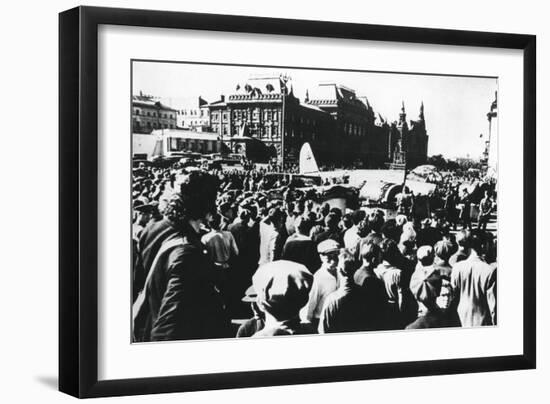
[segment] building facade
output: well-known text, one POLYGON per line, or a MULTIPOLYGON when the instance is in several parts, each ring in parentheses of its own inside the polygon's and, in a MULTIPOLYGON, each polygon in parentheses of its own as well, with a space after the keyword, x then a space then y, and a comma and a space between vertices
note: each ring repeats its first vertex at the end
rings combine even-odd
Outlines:
POLYGON ((358 97, 353 89, 334 83, 320 83, 315 89, 306 93, 306 103, 315 106, 331 116, 334 122, 326 149, 328 153, 324 161, 340 166, 347 166, 352 165, 356 167, 374 168, 382 166, 388 159, 387 151, 388 137, 388 125, 384 123, 379 124, 376 120, 374 111, 366 97, 358 97))
POLYGON ((357 96, 354 90, 335 83, 322 83, 306 92, 306 98, 302 101, 295 96, 291 79, 286 76, 254 76, 244 83, 237 84, 234 91, 227 96, 222 95, 218 101, 208 104, 211 130, 234 152, 241 152, 243 139, 260 139, 270 150, 280 164, 292 165, 297 163, 302 144, 309 143, 319 164, 334 167, 378 168, 407 157, 410 164, 424 164, 427 157, 427 138, 422 105, 419 120, 407 123, 404 107, 399 121, 390 125, 375 113, 367 98, 357 96))
POLYGON ((287 163, 292 164, 298 160, 300 148, 306 141, 317 147, 318 151, 322 152, 329 135, 332 131, 334 124, 333 118, 314 105, 304 104, 294 95, 290 78, 283 76, 258 76, 250 78, 246 83, 237 84, 234 92, 226 97, 222 95, 219 101, 209 104, 211 130, 216 133, 233 152, 241 152, 243 145, 243 141, 247 138, 251 138, 261 140, 271 152, 272 156, 281 164, 287 163))
POLYGON ((140 92, 140 95, 132 96, 132 121, 133 133, 150 133, 154 130, 159 129, 176 129, 176 110, 163 104, 151 96, 145 95, 140 92))
POLYGON ((205 132, 209 130, 210 126, 210 117, 209 113, 208 102, 199 96, 198 98, 194 98, 185 102, 181 102, 176 105, 176 126, 181 129, 190 130, 201 132, 205 132))

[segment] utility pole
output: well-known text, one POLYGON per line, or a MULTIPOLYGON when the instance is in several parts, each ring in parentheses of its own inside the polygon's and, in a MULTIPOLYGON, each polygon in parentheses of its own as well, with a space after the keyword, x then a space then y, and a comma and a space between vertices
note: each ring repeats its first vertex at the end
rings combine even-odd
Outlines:
POLYGON ((284 92, 286 92, 286 82, 285 84, 285 88, 283 92, 282 93, 282 104, 281 123, 280 128, 281 126, 281 168, 283 172, 284 170, 285 156, 285 136, 286 132, 285 115, 285 97, 286 99, 284 92))
POLYGON ((402 138, 402 147, 404 166, 404 171, 402 188, 402 192, 405 192, 406 181, 408 172, 407 165, 407 153, 406 146, 402 138))

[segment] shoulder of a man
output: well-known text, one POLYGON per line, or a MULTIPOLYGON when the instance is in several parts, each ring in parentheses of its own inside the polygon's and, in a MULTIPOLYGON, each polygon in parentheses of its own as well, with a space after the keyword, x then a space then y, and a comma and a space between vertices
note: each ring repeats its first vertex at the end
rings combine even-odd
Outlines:
POLYGON ((477 259, 473 264, 473 266, 474 270, 478 272, 481 277, 489 278, 493 277, 496 273, 496 265, 491 265, 480 259, 477 259))
POLYGON ((141 232, 139 238, 139 243, 141 247, 142 247, 159 238, 163 233, 167 235, 174 234, 178 232, 170 221, 166 219, 162 219, 162 220, 152 223, 144 228, 141 232))
POLYGON ((180 239, 180 243, 179 243, 169 250, 167 258, 167 264, 171 265, 179 261, 186 260, 192 260, 199 257, 203 254, 207 253, 205 249, 198 245, 189 242, 184 239, 180 239))
MULTIPOLYGON (((477 262, 475 262, 470 258, 468 259, 464 259, 457 262, 452 265, 451 278, 457 279, 471 275, 472 271, 473 271, 473 267, 477 265, 477 262)), ((482 261, 478 261, 479 263, 483 263, 482 261)))

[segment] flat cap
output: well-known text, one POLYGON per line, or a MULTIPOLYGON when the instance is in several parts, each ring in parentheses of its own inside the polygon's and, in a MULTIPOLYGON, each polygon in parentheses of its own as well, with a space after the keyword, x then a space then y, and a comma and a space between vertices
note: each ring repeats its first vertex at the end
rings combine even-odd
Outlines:
POLYGON ((318 244, 317 249, 318 253, 321 254, 327 254, 333 252, 339 252, 341 245, 336 241, 332 239, 327 239, 318 244))
POLYGON ((257 294, 257 302, 260 308, 270 314, 279 321, 290 319, 296 316, 301 308, 307 303, 309 296, 309 292, 313 282, 313 276, 304 265, 299 264, 292 261, 282 260, 278 260, 260 266, 252 278, 253 288, 257 294))

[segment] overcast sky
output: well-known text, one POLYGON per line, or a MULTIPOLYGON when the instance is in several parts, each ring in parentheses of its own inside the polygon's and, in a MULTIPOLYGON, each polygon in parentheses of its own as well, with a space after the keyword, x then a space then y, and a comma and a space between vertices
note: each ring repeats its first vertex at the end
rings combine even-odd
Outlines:
POLYGON ((313 88, 320 82, 335 82, 355 90, 358 96, 366 96, 375 112, 380 114, 389 121, 398 120, 402 101, 404 101, 408 121, 417 119, 421 102, 423 101, 427 131, 429 136, 428 155, 441 154, 448 158, 459 157, 479 157, 483 151, 483 142, 488 133, 488 123, 486 115, 493 100, 497 85, 497 78, 450 77, 444 76, 340 71, 278 68, 249 67, 225 65, 210 65, 179 63, 133 62, 133 93, 138 94, 140 90, 147 94, 155 95, 176 108, 184 101, 201 96, 209 102, 218 100, 221 94, 228 95, 234 93, 237 84, 243 84, 252 74, 288 74, 292 79, 295 96, 303 100, 307 89, 313 88))

